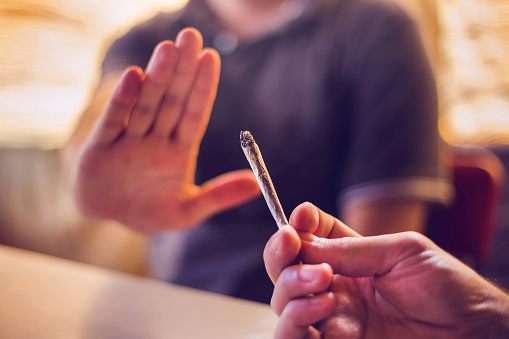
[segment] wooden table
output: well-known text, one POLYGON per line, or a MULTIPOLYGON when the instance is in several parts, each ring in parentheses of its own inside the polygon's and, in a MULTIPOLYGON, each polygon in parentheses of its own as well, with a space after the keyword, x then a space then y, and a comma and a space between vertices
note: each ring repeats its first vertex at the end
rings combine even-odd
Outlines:
POLYGON ((277 321, 269 306, 160 282, 150 279, 132 276, 62 259, 0 245, 0 338, 66 338, 166 338, 199 339, 229 338, 242 339, 271 338, 277 321))

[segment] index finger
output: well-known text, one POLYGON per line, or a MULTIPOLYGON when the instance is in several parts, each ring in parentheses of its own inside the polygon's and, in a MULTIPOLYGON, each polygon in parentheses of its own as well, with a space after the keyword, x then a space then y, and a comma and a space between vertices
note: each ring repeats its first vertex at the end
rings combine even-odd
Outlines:
POLYGON ((132 66, 125 70, 102 116, 96 126, 91 141, 97 145, 102 146, 106 146, 112 144, 120 136, 124 129, 125 123, 134 104, 141 90, 143 79, 143 73, 139 67, 132 66))
POLYGON ((298 234, 292 226, 284 225, 268 241, 263 254, 266 270, 274 285, 281 273, 286 267, 297 263, 297 256, 301 247, 301 241, 298 234))
POLYGON ((299 255, 307 264, 318 264, 324 262, 330 264, 334 272, 343 276, 352 277, 382 276, 389 272, 394 272, 393 268, 405 261, 412 263, 417 263, 436 253, 444 253, 431 240, 416 232, 403 232, 400 233, 366 237, 346 237, 334 239, 327 239, 309 235, 302 238, 302 248, 299 255), (408 259, 413 257, 417 258, 414 262, 408 259), (426 256, 421 254, 427 252, 426 256))

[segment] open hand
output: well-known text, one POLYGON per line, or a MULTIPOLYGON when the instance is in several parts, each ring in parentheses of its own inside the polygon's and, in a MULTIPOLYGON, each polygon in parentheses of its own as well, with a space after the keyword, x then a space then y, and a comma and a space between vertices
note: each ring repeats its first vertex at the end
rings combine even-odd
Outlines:
POLYGON ((130 67, 124 73, 92 135, 87 142, 79 161, 74 188, 74 195, 78 205, 84 212, 96 217, 115 219, 136 230, 147 232, 152 232, 190 227, 217 213, 240 204, 259 194, 258 186, 251 170, 241 170, 228 173, 213 179, 199 187, 194 184, 195 169, 199 146, 206 129, 215 98, 219 78, 220 58, 215 50, 203 48, 202 37, 197 30, 189 28, 180 32, 175 42, 163 41, 156 47, 145 72, 137 67, 130 67))
POLYGON ((290 219, 291 226, 285 226, 272 237, 266 246, 264 257, 269 275, 275 285, 271 306, 280 319, 275 335, 279 339, 321 338, 454 338, 501 337, 500 325, 508 315, 508 296, 419 233, 408 232, 363 238, 336 219, 306 202, 295 209, 290 219), (297 256, 306 264, 295 265, 297 256))

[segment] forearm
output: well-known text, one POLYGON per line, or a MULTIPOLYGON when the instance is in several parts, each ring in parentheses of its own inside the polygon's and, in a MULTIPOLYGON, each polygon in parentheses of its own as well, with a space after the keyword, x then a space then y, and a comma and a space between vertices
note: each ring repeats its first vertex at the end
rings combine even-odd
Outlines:
POLYGON ((470 277, 469 282, 471 284, 478 280, 479 284, 473 284, 481 287, 479 290, 473 289, 466 295, 464 299, 470 299, 473 301, 465 311, 467 311, 457 325, 460 333, 460 337, 469 338, 509 338, 509 296, 507 293, 481 277, 470 277))
POLYGON ((406 231, 414 231, 424 233, 427 210, 425 203, 417 201, 403 201, 397 202, 376 203, 359 206, 349 206, 342 211, 342 218, 344 222, 363 236, 368 236, 401 232, 406 231))
POLYGON ((479 329, 482 331, 487 331, 489 338, 509 338, 509 296, 506 292, 499 289, 493 286, 493 294, 494 294, 492 306, 490 308, 491 318, 479 329))

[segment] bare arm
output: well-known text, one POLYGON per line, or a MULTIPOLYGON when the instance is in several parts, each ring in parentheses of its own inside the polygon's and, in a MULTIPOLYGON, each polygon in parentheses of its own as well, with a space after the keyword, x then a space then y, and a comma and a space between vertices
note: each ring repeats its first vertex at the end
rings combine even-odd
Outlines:
POLYGON ((408 231, 425 232, 425 222, 427 214, 426 203, 419 201, 397 201, 393 202, 385 202, 369 204, 358 206, 348 206, 342 211, 343 220, 355 230, 364 236, 370 236, 408 231))

